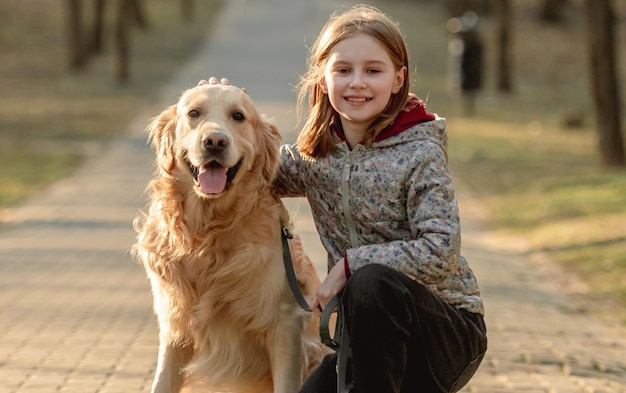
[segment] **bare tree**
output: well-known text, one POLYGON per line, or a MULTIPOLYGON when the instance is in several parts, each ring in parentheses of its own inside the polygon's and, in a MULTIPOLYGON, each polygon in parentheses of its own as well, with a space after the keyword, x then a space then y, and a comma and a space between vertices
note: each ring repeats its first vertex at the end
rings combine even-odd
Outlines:
POLYGON ((94 0, 93 27, 92 25, 91 34, 90 49, 91 53, 98 54, 102 53, 103 45, 103 38, 105 10, 105 0, 94 0))
POLYGON ((513 88, 512 83, 512 65, 511 42, 511 28, 512 22, 510 0, 494 0, 492 4, 494 11, 496 20, 497 48, 497 87, 498 91, 507 93, 511 92, 513 88))
POLYGON ((130 6, 130 13, 133 20, 136 26, 145 31, 148 27, 148 23, 145 10, 144 3, 142 0, 132 0, 130 6))
POLYGON ((539 16, 543 22, 552 23, 557 23, 562 22, 564 17, 563 13, 564 7, 568 0, 544 0, 539 16))
POLYGON ((189 22, 193 19, 194 7, 194 1, 192 0, 180 0, 180 4, 181 14, 183 20, 189 22))
POLYGON ((626 167, 626 161, 624 153, 624 143, 621 131, 621 120, 619 90, 619 80, 616 69, 615 24, 615 15, 610 0, 585 0, 585 13, 587 17, 588 43, 588 52, 591 88, 599 136, 599 146, 602 165, 608 167, 626 167))
POLYGON ((114 64, 113 73, 116 80, 121 84, 126 83, 129 77, 129 12, 131 12, 133 0, 117 0, 117 5, 114 34, 114 64))
POLYGON ((68 64, 70 69, 77 70, 84 68, 87 58, 84 44, 82 18, 82 0, 66 0, 66 11, 67 19, 66 23, 67 31, 68 57, 68 64))

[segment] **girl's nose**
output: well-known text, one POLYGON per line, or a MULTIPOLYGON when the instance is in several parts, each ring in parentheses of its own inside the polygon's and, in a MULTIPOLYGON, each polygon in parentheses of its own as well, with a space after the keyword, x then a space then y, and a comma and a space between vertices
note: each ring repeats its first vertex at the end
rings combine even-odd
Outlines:
POLYGON ((362 74, 357 72, 356 72, 354 73, 353 74, 353 78, 352 78, 349 86, 352 88, 364 88, 366 85, 365 81, 362 74))

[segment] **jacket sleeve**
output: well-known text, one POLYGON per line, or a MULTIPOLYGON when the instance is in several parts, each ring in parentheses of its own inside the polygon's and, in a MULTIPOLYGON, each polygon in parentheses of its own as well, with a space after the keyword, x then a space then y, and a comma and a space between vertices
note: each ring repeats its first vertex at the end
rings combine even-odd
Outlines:
POLYGON ((380 263, 388 265, 427 285, 436 285, 457 272, 460 255, 460 227, 457 203, 450 176, 447 169, 447 160, 444 150, 436 143, 424 143, 417 153, 406 178, 406 210, 410 234, 404 239, 393 240, 387 243, 361 246, 347 250, 347 257, 350 268, 353 271, 366 264, 373 263, 380 263))
POLYGON ((304 177, 302 161, 302 157, 298 151, 296 145, 283 145, 280 149, 280 164, 273 184, 276 195, 280 197, 302 197, 306 188, 303 181, 304 177))

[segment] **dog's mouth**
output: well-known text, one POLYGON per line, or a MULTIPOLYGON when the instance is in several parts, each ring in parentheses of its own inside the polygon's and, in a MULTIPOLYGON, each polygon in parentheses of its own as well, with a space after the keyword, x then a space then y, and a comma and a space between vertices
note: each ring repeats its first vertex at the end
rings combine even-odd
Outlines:
POLYGON ((236 175, 243 161, 243 158, 238 161, 236 165, 230 168, 226 168, 216 160, 210 161, 210 162, 199 167, 195 166, 188 160, 186 160, 187 164, 196 184, 205 194, 214 195, 219 194, 228 189, 236 175))

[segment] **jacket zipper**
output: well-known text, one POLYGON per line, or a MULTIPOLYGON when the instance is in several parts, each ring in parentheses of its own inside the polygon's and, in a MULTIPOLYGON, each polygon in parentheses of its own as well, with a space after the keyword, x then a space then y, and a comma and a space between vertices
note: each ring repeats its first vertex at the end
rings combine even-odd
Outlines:
POLYGON ((348 228, 350 240, 352 247, 358 247, 358 242, 356 227, 351 212, 349 203, 350 195, 350 185, 351 167, 356 154, 361 147, 361 144, 357 144, 350 152, 344 164, 342 176, 342 196, 343 212, 346 224, 348 228))

